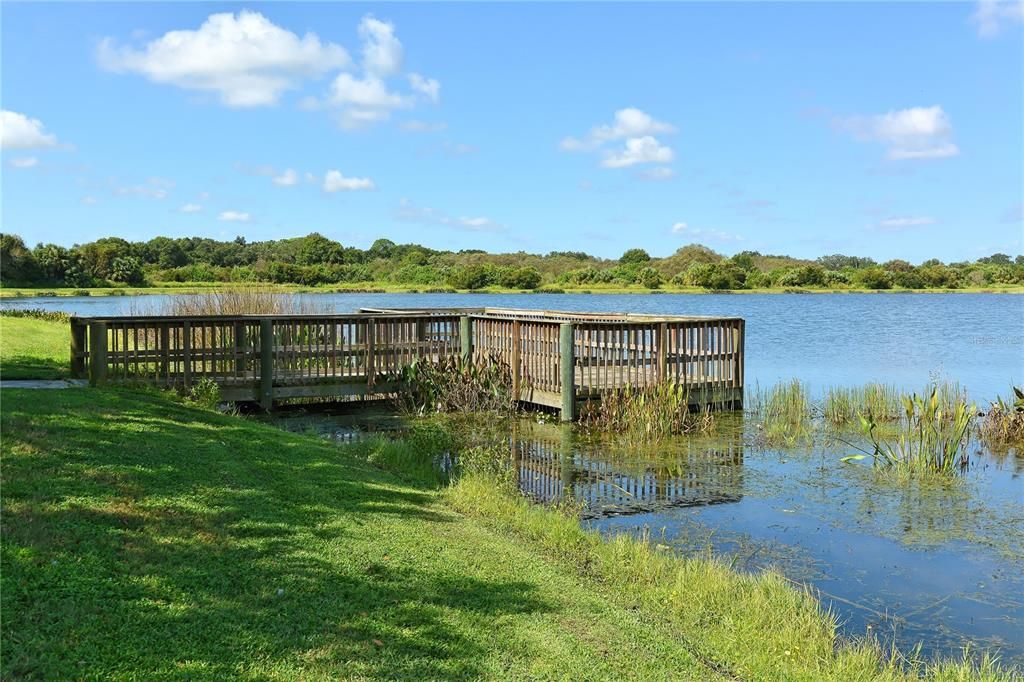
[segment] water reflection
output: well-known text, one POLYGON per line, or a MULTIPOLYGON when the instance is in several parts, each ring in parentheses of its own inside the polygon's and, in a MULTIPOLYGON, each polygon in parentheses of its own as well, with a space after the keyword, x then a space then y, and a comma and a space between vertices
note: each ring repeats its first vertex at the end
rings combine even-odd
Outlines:
POLYGON ((743 443, 738 431, 732 439, 720 440, 712 445, 686 440, 684 447, 673 449, 670 457, 638 464, 630 451, 610 451, 606 444, 578 442, 568 427, 516 428, 510 438, 512 458, 519 488, 528 497, 542 503, 569 502, 580 507, 584 519, 647 513, 665 509, 737 502, 742 499, 743 475, 743 443))

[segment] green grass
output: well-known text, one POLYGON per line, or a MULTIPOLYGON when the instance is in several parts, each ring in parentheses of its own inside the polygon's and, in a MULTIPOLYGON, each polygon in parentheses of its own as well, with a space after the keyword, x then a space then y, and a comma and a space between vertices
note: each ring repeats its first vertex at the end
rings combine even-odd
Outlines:
MULTIPOLYGON (((575 519, 529 505, 474 475, 447 491, 432 481, 423 464, 449 445, 444 434, 425 429, 396 445, 381 439, 345 447, 242 419, 180 405, 164 394, 113 389, 77 389, 60 391, 5 390, 2 419, 3 495, 0 602, 3 617, 1 677, 183 679, 569 678, 576 679, 857 679, 902 677, 870 647, 835 647, 834 627, 812 598, 773 576, 742 577, 716 562, 671 559, 645 543, 621 539, 607 544, 581 530, 575 519), (386 473, 378 465, 412 475, 386 473)), ((929 668, 933 677, 969 679, 969 667, 929 668)))
POLYGON ((70 361, 70 330, 67 323, 29 318, 19 318, 0 316, 0 377, 7 379, 54 379, 68 376, 70 361))

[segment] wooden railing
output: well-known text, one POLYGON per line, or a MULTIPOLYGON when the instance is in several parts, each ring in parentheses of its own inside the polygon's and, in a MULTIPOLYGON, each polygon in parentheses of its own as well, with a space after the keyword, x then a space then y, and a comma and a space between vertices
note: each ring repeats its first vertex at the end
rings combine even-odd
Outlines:
POLYGON ((188 386, 205 377, 218 383, 227 399, 258 400, 269 407, 275 398, 365 394, 386 390, 377 382, 395 375, 418 358, 487 357, 509 365, 515 393, 524 401, 561 408, 564 419, 574 419, 577 401, 598 398, 606 391, 670 381, 685 385, 696 402, 713 402, 736 406, 742 401, 744 322, 738 318, 663 317, 476 308, 472 309, 370 310, 342 315, 71 318, 71 364, 74 377, 89 377, 94 384, 110 381, 151 383, 168 386, 188 386))

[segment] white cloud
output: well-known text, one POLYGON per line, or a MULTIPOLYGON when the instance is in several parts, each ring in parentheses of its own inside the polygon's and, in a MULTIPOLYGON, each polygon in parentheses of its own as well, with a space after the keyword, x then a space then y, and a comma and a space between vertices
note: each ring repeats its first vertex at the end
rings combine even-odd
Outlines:
POLYGON ((971 22, 977 25, 978 36, 985 38, 992 38, 999 34, 1005 25, 1024 22, 1024 3, 1020 0, 980 0, 977 4, 974 12, 970 18, 971 22))
POLYGON ((671 230, 672 234, 683 235, 698 240, 714 242, 737 242, 745 240, 743 236, 714 229, 699 228, 691 227, 686 222, 677 222, 672 225, 671 230))
POLYGON ((434 224, 451 228, 479 232, 490 232, 503 230, 503 226, 489 218, 481 216, 473 217, 466 216, 456 217, 450 215, 443 211, 428 207, 418 207, 406 198, 402 198, 398 208, 395 213, 395 220, 424 224, 434 224))
POLYGON ((227 210, 220 213, 218 217, 219 220, 227 222, 251 222, 251 215, 247 212, 243 212, 231 210, 227 210))
POLYGON ((676 133, 676 128, 670 124, 658 121, 642 110, 632 107, 628 107, 615 112, 613 123, 609 125, 594 126, 582 140, 572 137, 564 138, 560 144, 561 148, 566 151, 586 151, 595 149, 607 142, 625 138, 632 138, 648 136, 663 133, 676 133))
POLYGON ((363 57, 363 66, 366 72, 378 77, 386 77, 394 75, 400 72, 403 59, 403 48, 400 41, 395 37, 393 24, 376 19, 371 15, 367 15, 361 21, 358 31, 364 42, 362 51, 363 57))
POLYGON ((401 129, 411 132, 440 132, 447 129, 447 124, 444 122, 427 122, 419 120, 411 120, 401 123, 401 129))
POLYGON ((276 185, 284 187, 288 187, 296 185, 298 183, 299 179, 298 173, 294 170, 289 168, 279 175, 274 177, 272 181, 276 185))
POLYGON ((662 181, 671 179, 675 177, 675 171, 671 168, 666 166, 662 166, 642 171, 637 175, 642 179, 656 181, 662 181))
POLYGON ((833 119, 834 125, 861 140, 881 142, 887 147, 886 157, 891 160, 924 159, 946 158, 959 155, 959 148, 950 140, 953 130, 949 118, 939 105, 928 107, 914 107, 871 116, 857 116, 833 119))
POLYGON ((179 212, 188 214, 192 213, 196 213, 202 211, 202 206, 198 204, 192 203, 187 203, 178 209, 179 212))
POLYGON ((314 33, 308 33, 301 37, 276 25, 257 12, 243 10, 237 14, 225 13, 210 15, 198 29, 171 31, 139 48, 117 46, 112 38, 102 40, 96 53, 101 66, 116 73, 137 73, 155 82, 174 85, 183 89, 217 93, 224 105, 234 107, 251 107, 277 104, 284 91, 296 88, 306 79, 320 77, 329 71, 350 65, 349 55, 343 47, 332 43, 322 43, 314 33))
POLYGON ((437 103, 439 100, 440 84, 438 80, 424 77, 417 73, 411 73, 407 76, 412 89, 423 94, 429 98, 432 102, 437 103))
POLYGON ((21 157, 17 158, 14 158, 9 161, 9 165, 17 169, 27 169, 35 167, 39 164, 39 159, 36 157, 21 157))
POLYGON ((670 163, 674 158, 674 153, 672 149, 659 143, 657 139, 651 136, 626 139, 625 147, 617 152, 608 152, 600 165, 607 168, 622 168, 644 163, 657 163, 661 164, 670 163))
POLYGON ((389 91, 382 80, 373 76, 362 79, 357 78, 347 73, 340 73, 331 85, 331 102, 340 105, 349 105, 369 109, 392 109, 408 107, 412 105, 411 98, 389 91))
POLYGON ((0 146, 4 149, 27 149, 54 147, 58 145, 56 135, 44 132, 44 125, 40 120, 30 118, 24 114, 3 109, 0 113, 0 146))
POLYGON ((882 220, 876 226, 885 230, 899 230, 935 224, 936 220, 932 217, 914 216, 908 216, 906 217, 895 217, 882 220))
POLYGON ((342 191, 350 191, 373 190, 375 186, 374 182, 368 178, 359 178, 345 177, 339 170, 329 170, 326 175, 322 186, 324 191, 331 193, 342 191))
POLYGON ((94 205, 98 203, 97 199, 91 196, 85 196, 79 201, 84 205, 94 205))

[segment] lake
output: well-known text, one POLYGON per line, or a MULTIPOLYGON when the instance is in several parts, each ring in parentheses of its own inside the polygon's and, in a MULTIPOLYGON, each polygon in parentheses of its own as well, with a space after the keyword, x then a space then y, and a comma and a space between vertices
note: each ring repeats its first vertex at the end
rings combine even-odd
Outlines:
MULTIPOLYGON (((638 534, 679 553, 724 555, 738 570, 755 571, 773 566, 795 582, 811 586, 839 616, 845 633, 856 636, 871 634, 907 650, 920 643, 924 654, 955 656, 966 643, 1001 652, 1004 662, 1024 669, 1024 453, 991 453, 972 445, 975 463, 956 486, 900 486, 875 477, 869 466, 839 462, 851 449, 841 441, 822 437, 790 446, 766 446, 755 415, 724 415, 714 437, 676 437, 653 446, 628 443, 526 419, 475 425, 478 430, 497 428, 507 443, 522 492, 540 503, 566 499, 582 506, 583 522, 601 532, 638 534)), ((976 294, 651 295, 321 294, 307 296, 331 311, 346 313, 365 307, 509 307, 646 313, 740 316, 746 319, 747 388, 797 378, 819 397, 825 387, 883 382, 918 391, 935 379, 958 382, 980 406, 1024 381, 1024 296, 976 294)), ((272 418, 276 425, 295 430, 314 430, 340 441, 357 438, 368 429, 401 429, 400 419, 286 409, 272 418)), ((164 296, 1 299, 0 308, 43 308, 90 316, 126 314, 142 305, 157 310, 164 296)))

